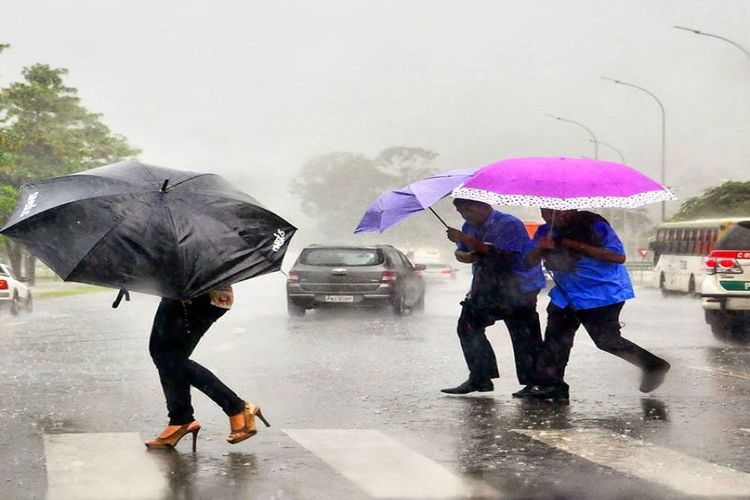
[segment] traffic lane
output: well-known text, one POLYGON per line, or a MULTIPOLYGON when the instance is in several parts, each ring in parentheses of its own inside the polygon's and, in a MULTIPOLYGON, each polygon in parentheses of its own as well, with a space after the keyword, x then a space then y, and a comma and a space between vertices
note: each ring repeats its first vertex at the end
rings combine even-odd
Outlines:
MULTIPOLYGON (((425 317, 394 318, 373 312, 353 317, 320 310, 299 321, 289 321, 284 314, 283 291, 274 298, 238 290, 238 302, 253 297, 219 321, 195 354, 247 398, 261 404, 273 423, 237 453, 222 441, 228 427, 224 416, 202 396, 196 396, 196 412, 203 424, 198 457, 166 461, 171 472, 187 471, 199 491, 225 488, 230 479, 239 492, 250 483, 256 491, 272 491, 281 479, 288 493, 337 491, 352 498, 363 493, 325 467, 317 457, 299 448, 279 428, 379 428, 447 467, 518 491, 539 492, 541 487, 562 488, 573 478, 589 484, 592 477, 611 485, 626 479, 637 489, 649 486, 603 468, 598 477, 587 460, 573 458, 574 468, 568 455, 513 432, 514 428, 596 427, 649 440, 739 468, 745 466, 746 433, 737 430, 747 403, 746 382, 726 384, 723 376, 676 366, 662 391, 645 401, 636 391, 637 374, 625 363, 595 349, 581 331, 568 371, 574 397, 569 407, 527 404, 508 397, 515 385, 507 335, 501 325, 489 330, 501 360, 501 381, 490 397, 451 398, 436 391, 466 374, 454 332, 460 288, 448 288, 429 294, 425 317), (733 405, 718 406, 705 394, 730 388, 735 391, 733 405), (672 384, 675 376, 692 384, 672 384)), ((16 446, 4 449, 30 450, 3 460, 25 464, 27 474, 45 461, 41 445, 28 447, 41 433, 136 431, 147 438, 164 426, 163 403, 155 372, 146 354, 147 334, 156 299, 140 296, 120 310, 111 311, 106 293, 79 302, 61 298, 55 308, 40 311, 32 334, 18 331, 1 339, 17 348, 0 366, 12 376, 4 378, 3 399, 14 414, 16 446)), ((660 343, 652 331, 629 330, 650 310, 694 326, 683 330, 676 352, 658 351, 669 359, 708 361, 707 351, 723 349, 691 321, 693 302, 649 300, 642 294, 625 308, 628 336, 649 348, 660 343)), ((41 477, 37 474, 13 475, 24 479, 41 477)))
MULTIPOLYGON (((447 287, 442 294, 432 288, 424 318, 409 317, 393 321, 371 314, 357 321, 329 311, 317 311, 304 320, 291 323, 289 329, 297 334, 291 339, 295 351, 309 355, 309 363, 300 358, 300 366, 307 366, 299 381, 307 394, 318 394, 330 387, 331 412, 355 414, 372 407, 372 415, 364 414, 354 421, 388 426, 393 433, 399 428, 405 429, 400 437, 408 442, 419 436, 412 445, 427 452, 430 443, 444 441, 464 430, 476 429, 472 422, 454 413, 450 397, 441 397, 436 389, 463 378, 465 370, 454 332, 461 290, 447 287), (331 346, 342 343, 341 333, 347 335, 342 342, 351 346, 332 361, 329 355, 331 346), (357 373, 356 377, 344 378, 346 390, 362 396, 348 399, 337 380, 342 380, 341 373, 357 373), (355 353, 369 353, 364 364, 355 353), (394 343, 399 343, 397 354, 391 351, 394 343)), ((596 349, 582 329, 572 359, 569 379, 574 389, 574 411, 567 410, 567 421, 557 419, 556 426, 603 428, 617 434, 630 435, 723 463, 725 458, 741 470, 745 465, 746 435, 737 431, 747 400, 747 384, 740 385, 742 392, 733 404, 722 406, 721 395, 715 400, 715 384, 724 385, 716 374, 717 366, 709 366, 714 372, 699 372, 693 367, 708 360, 706 353, 726 349, 713 340, 700 320, 702 316, 698 302, 692 299, 663 301, 653 290, 639 290, 639 298, 629 304, 623 317, 627 336, 675 362, 675 368, 665 386, 653 397, 643 397, 637 390, 639 373, 630 365, 596 349), (662 334, 666 331, 681 333, 673 342, 662 334), (688 387, 671 382, 690 380, 688 387), (652 328, 649 317, 658 319, 652 328)), ((546 407, 537 408, 509 399, 509 393, 516 388, 510 346, 503 326, 489 330, 501 360, 501 381, 491 400, 500 403, 499 418, 504 425, 543 427, 548 419, 546 407)), ((497 444, 493 439, 495 429, 491 427, 477 433, 477 444, 496 445, 498 450, 519 450, 506 458, 503 451, 496 459, 518 463, 524 471, 529 463, 524 457, 536 444, 521 446, 497 444)), ((490 456, 474 453, 469 448, 460 469, 468 471, 478 462, 494 469, 490 456)), ((572 473, 555 451, 548 466, 560 471, 561 478, 572 473)), ((313 417, 310 426, 325 426, 331 423, 313 417)), ((589 471, 580 477, 582 484, 590 484, 589 471)), ((602 481, 612 472, 604 470, 602 481)), ((454 443, 452 450, 460 449, 459 443, 454 443)), ((514 435, 513 442, 525 439, 514 435)), ((542 447, 542 454, 549 452, 548 447, 542 447)), ((429 456, 435 456, 436 450, 430 450, 429 456)))
MULTIPOLYGON (((569 371, 575 396, 571 408, 552 420, 545 405, 538 407, 513 400, 508 395, 516 388, 510 348, 503 326, 494 327, 489 333, 500 357, 502 378, 490 401, 498 418, 482 427, 481 419, 467 418, 451 397, 441 396, 436 390, 466 375, 454 332, 460 296, 456 289, 444 294, 434 293, 428 296, 428 314, 424 318, 412 317, 393 320, 367 312, 357 320, 329 311, 317 311, 306 318, 290 323, 290 345, 298 354, 300 398, 321 397, 329 402, 323 414, 300 415, 307 427, 324 428, 339 420, 345 425, 387 427, 390 433, 433 458, 454 468, 528 495, 546 488, 571 488, 570 483, 581 485, 578 494, 594 491, 591 484, 608 484, 616 491, 630 490, 659 495, 648 483, 615 475, 604 466, 592 472, 590 463, 580 458, 573 460, 579 467, 571 467, 568 455, 513 434, 509 429, 531 427, 544 428, 551 419, 556 427, 593 427, 652 441, 689 453, 717 458, 722 464, 728 447, 735 452, 734 463, 740 469, 745 464, 743 435, 728 435, 725 429, 736 429, 735 416, 724 412, 717 420, 715 411, 696 414, 692 406, 711 405, 703 396, 706 382, 712 383, 713 375, 686 372, 698 378, 686 392, 687 403, 683 402, 681 386, 670 398, 643 398, 637 390, 639 373, 632 366, 596 349, 582 330, 569 371), (670 434, 673 419, 682 420, 676 432, 670 434), (517 476, 508 478, 509 464, 515 464, 517 476), (471 446, 465 446, 467 431, 472 437, 471 446), (538 474, 530 476, 526 473, 536 465, 538 474), (540 458, 528 461, 529 454, 540 458)), ((660 314, 685 321, 674 328, 687 332, 678 346, 687 351, 676 356, 676 362, 702 360, 698 346, 715 343, 692 318, 694 301, 673 301, 660 314)), ((660 310, 659 296, 649 297, 633 302, 628 336, 668 358, 671 351, 660 348, 651 329, 639 330, 639 320, 652 309, 660 310)), ((475 397, 469 397, 469 411, 476 409, 475 397)), ((672 374, 684 379, 681 367, 672 374)), ((664 489, 663 494, 671 497, 675 492, 664 489)))
MULTIPOLYGON (((693 368, 706 360, 706 353, 720 349, 698 320, 702 315, 698 302, 690 299, 665 302, 651 290, 641 290, 639 299, 630 303, 623 316, 626 336, 674 362, 675 366, 666 385, 652 397, 643 397, 637 390, 639 374, 632 366, 596 349, 581 329, 568 373, 574 393, 573 411, 568 410, 566 420, 556 420, 555 426, 588 427, 601 428, 640 439, 648 439, 685 452, 716 459, 721 463, 728 457, 740 471, 745 465, 746 436, 737 431, 743 407, 747 404, 746 394, 736 401, 732 411, 728 411, 714 385, 720 380, 714 371, 698 372, 693 368), (670 339, 663 332, 679 335, 670 339), (691 381, 686 387, 680 383, 686 380, 691 381), (673 430, 673 419, 679 423, 673 430)), ((408 399, 415 401, 408 413, 417 414, 414 424, 427 430, 410 429, 405 437, 419 435, 422 446, 435 440, 435 436, 459 435, 462 430, 475 429, 476 425, 464 425, 468 419, 451 415, 451 408, 424 395, 434 395, 439 385, 438 381, 416 387, 408 399), (437 428, 430 428, 433 421, 439 424, 437 428)), ((529 462, 522 459, 535 445, 520 446, 497 444, 490 428, 478 433, 477 444, 496 448, 497 455, 465 453, 491 468, 498 466, 491 461, 518 463, 526 471, 529 462)), ((502 380, 491 400, 494 408, 499 399, 508 402, 508 395, 514 388, 510 350, 502 327, 496 327, 489 333, 501 357, 502 380)), ((514 418, 498 409, 502 422, 520 427, 545 425, 546 407, 536 410, 510 400, 510 408, 520 409, 520 417, 514 418)), ((465 373, 460 357, 455 339, 449 334, 438 339, 443 344, 437 350, 445 358, 455 358, 449 363, 442 363, 442 373, 465 373)), ((542 468, 560 470, 563 477, 577 476, 575 471, 559 467, 557 452, 542 468)), ((440 325, 442 332, 452 331, 456 316, 446 315, 449 319, 440 325)), ((425 380, 433 365, 418 368, 417 380, 425 380)), ((591 485, 590 470, 576 478, 582 485, 591 485)), ((410 414, 403 414, 393 419, 410 425, 410 414)), ((378 379, 384 382, 388 373, 380 373, 378 379)), ((612 481, 606 477, 612 471, 605 471, 601 480, 612 481)), ((388 400, 388 394, 382 394, 378 400, 388 400)), ((439 310, 445 310, 448 304, 439 304, 439 310)))

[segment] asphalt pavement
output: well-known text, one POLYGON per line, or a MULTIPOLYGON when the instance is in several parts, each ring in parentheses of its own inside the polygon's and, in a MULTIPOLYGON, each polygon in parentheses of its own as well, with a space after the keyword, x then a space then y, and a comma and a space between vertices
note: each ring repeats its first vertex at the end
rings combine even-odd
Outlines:
MULTIPOLYGON (((425 314, 399 318, 385 312, 315 311, 298 320, 286 317, 283 277, 277 273, 236 286, 236 307, 216 323, 196 350, 194 358, 215 372, 242 397, 262 407, 272 426, 237 446, 225 443, 229 420, 203 395, 194 391, 195 414, 202 426, 194 454, 187 437, 174 451, 148 452, 141 443, 166 425, 166 412, 157 376, 147 352, 148 334, 157 299, 139 294, 112 310, 115 291, 38 301, 34 313, 0 317, 0 498, 308 499, 423 498, 635 498, 750 497, 750 399, 750 348, 720 344, 710 336, 697 298, 660 296, 657 290, 642 288, 623 310, 623 335, 670 361, 674 365, 665 384, 651 395, 638 393, 639 374, 633 366, 599 350, 580 329, 567 371, 571 390, 570 404, 519 401, 509 395, 518 389, 506 327, 497 324, 488 331, 499 358, 501 376, 492 392, 458 397, 441 394, 438 389, 461 382, 467 373, 454 330, 466 279, 428 287, 425 314)), ((543 318, 547 297, 540 297, 540 313, 543 318)))

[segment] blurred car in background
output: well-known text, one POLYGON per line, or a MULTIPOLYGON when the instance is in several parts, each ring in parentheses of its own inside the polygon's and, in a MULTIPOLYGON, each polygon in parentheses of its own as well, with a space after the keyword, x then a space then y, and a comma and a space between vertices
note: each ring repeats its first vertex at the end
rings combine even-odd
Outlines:
POLYGON ((322 307, 390 307, 396 315, 404 315, 414 311, 421 312, 424 308, 425 285, 420 273, 425 266, 413 265, 403 253, 389 245, 361 246, 334 246, 312 245, 304 248, 288 273, 287 284, 287 303, 289 316, 303 316, 307 310, 322 307))
POLYGON ((0 263, 0 309, 5 309, 9 310, 11 314, 16 315, 23 309, 30 312, 33 308, 33 301, 31 292, 22 280, 16 278, 11 268, 7 265, 0 263))
POLYGON ((704 262, 705 274, 700 295, 706 323, 710 326, 714 336, 725 342, 746 344, 750 342, 750 219, 737 221, 718 241, 704 262))
POLYGON ((425 280, 437 282, 442 282, 456 279, 456 272, 457 270, 447 263, 426 263, 423 270, 419 272, 425 280))
POLYGON ((433 264, 443 262, 444 260, 439 250, 431 248, 411 248, 413 249, 404 250, 404 252, 411 262, 423 264, 433 264))

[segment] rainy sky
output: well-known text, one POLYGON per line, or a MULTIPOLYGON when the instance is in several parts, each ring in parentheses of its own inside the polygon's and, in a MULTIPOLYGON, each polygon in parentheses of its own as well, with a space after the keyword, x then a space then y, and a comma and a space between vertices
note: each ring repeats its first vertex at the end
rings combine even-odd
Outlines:
MULTIPOLYGON (((286 215, 300 209, 287 190, 288 182, 308 158, 334 151, 351 151, 373 156, 386 147, 403 145, 427 148, 440 153, 436 167, 452 168, 483 165, 508 156, 548 155, 593 156, 593 147, 584 128, 550 119, 548 113, 586 124, 600 140, 619 148, 628 163, 657 178, 660 170, 661 116, 655 101, 640 91, 601 80, 604 75, 646 87, 663 101, 667 116, 666 182, 683 198, 728 179, 747 180, 750 155, 750 58, 726 42, 673 29, 676 24, 722 35, 750 49, 750 2, 743 0, 620 0, 614 3, 597 0, 540 1, 350 0, 288 1, 1 0, 0 7, 1 41, 13 46, 0 56, 0 77, 4 84, 19 77, 22 66, 40 62, 70 69, 68 84, 78 88, 85 106, 104 115, 105 123, 143 150, 141 160, 158 165, 217 172, 234 179, 257 198, 286 215)), ((618 161, 615 151, 601 146, 600 158, 618 161)))

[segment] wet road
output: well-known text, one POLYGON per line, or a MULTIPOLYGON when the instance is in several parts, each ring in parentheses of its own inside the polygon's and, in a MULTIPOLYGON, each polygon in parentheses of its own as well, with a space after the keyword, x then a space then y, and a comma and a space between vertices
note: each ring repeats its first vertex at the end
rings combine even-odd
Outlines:
MULTIPOLYGON (((146 452, 140 441, 158 433, 167 421, 161 390, 147 351, 148 332, 157 299, 138 294, 115 310, 109 308, 115 292, 39 301, 33 315, 4 316, 0 332, 0 489, 2 498, 286 498, 307 499, 512 497, 516 498, 668 498, 698 496, 750 496, 750 348, 726 346, 714 341, 703 321, 699 301, 687 297, 661 298, 655 289, 642 289, 623 311, 624 335, 673 363, 666 384, 646 398, 637 390, 639 375, 635 367, 596 349, 584 331, 580 329, 567 372, 572 394, 570 405, 523 402, 509 397, 517 389, 510 346, 503 324, 489 330, 499 358, 501 377, 492 393, 459 397, 443 396, 438 389, 461 382, 467 374, 454 331, 463 281, 429 287, 424 316, 395 318, 383 313, 342 314, 318 310, 301 319, 287 319, 281 275, 260 278, 236 287, 236 307, 219 321, 200 344, 193 358, 211 368, 242 397, 261 406, 273 425, 250 440, 233 446, 223 442, 228 430, 228 419, 203 394, 194 395, 195 414, 203 426, 194 455, 186 438, 174 452, 146 452)), ((548 300, 540 299, 540 313, 548 300)))

